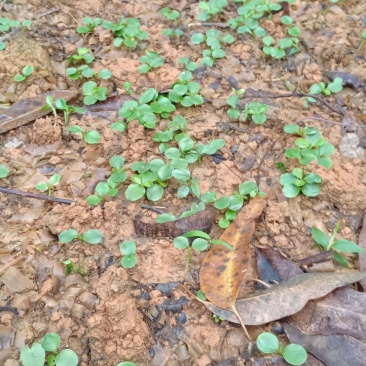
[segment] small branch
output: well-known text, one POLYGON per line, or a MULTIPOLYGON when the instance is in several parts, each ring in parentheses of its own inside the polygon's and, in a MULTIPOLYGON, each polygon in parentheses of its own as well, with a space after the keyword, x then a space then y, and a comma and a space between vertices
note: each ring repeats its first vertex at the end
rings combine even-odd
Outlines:
POLYGON ((198 23, 192 23, 188 24, 188 27, 202 26, 215 27, 224 28, 228 28, 230 27, 228 23, 224 23, 210 22, 202 22, 198 23))
POLYGON ((48 201, 59 203, 67 204, 71 204, 76 202, 77 201, 67 199, 44 195, 36 194, 22 191, 3 187, 0 187, 0 193, 17 195, 20 196, 31 198, 48 201))
POLYGON ((17 309, 17 308, 9 306, 0 306, 0 312, 3 311, 9 311, 15 314, 15 315, 19 315, 19 313, 17 309))
MULTIPOLYGON (((162 210, 159 208, 154 206, 143 204, 141 204, 141 208, 147 209, 157 213, 162 214, 166 213, 166 211, 162 210)), ((162 208, 164 208, 163 206, 162 208)))
POLYGON ((333 259, 334 255, 333 251, 326 251, 303 259, 298 261, 298 265, 299 264, 302 266, 311 266, 316 263, 319 263, 327 261, 331 259, 333 259))
MULTIPOLYGON (((346 126, 341 122, 337 122, 321 118, 322 117, 308 116, 310 117, 305 117, 295 122, 297 124, 301 123, 306 120, 314 120, 323 122, 335 125, 344 126, 346 126)), ((347 124, 346 127, 361 128, 366 128, 366 125, 351 125, 347 124)))
POLYGON ((290 93, 278 95, 272 94, 263 94, 262 92, 258 91, 255 93, 246 95, 246 93, 239 97, 242 99, 247 98, 266 98, 273 99, 284 98, 295 97, 299 98, 304 97, 310 97, 323 104, 329 108, 331 110, 336 113, 340 115, 344 115, 344 113, 343 113, 331 105, 323 99, 319 97, 309 94, 298 92, 295 91, 290 93))

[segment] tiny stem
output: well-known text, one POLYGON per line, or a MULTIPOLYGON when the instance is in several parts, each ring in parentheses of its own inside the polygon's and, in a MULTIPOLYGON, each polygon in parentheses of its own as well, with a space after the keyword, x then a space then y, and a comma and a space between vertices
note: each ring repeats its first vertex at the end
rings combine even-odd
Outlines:
POLYGON ((187 258, 185 270, 186 275, 188 273, 188 269, 190 262, 191 258, 191 254, 192 248, 190 245, 187 249, 187 258))

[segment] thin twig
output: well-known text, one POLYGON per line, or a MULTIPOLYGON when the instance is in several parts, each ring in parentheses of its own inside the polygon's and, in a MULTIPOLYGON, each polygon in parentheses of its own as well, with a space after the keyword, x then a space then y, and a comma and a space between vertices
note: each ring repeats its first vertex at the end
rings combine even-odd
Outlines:
MULTIPOLYGON (((308 116, 310 117, 305 117, 295 122, 297 124, 298 124, 306 120, 314 120, 323 122, 335 125, 343 126, 345 125, 341 122, 337 122, 326 119, 320 118, 322 117, 308 116)), ((355 124, 349 125, 347 123, 347 129, 348 127, 361 128, 366 128, 366 125, 353 125, 355 124)))
POLYGON ((31 198, 59 203, 67 204, 71 204, 76 202, 77 201, 67 199, 44 195, 36 194, 22 191, 3 187, 0 187, 0 193, 10 194, 31 198))
POLYGON ((331 110, 336 113, 340 115, 344 115, 344 113, 340 111, 321 98, 310 94, 298 92, 295 91, 290 93, 284 94, 262 94, 262 92, 258 91, 253 91, 257 93, 253 93, 246 95, 246 93, 245 93, 239 97, 242 99, 249 98, 264 98, 275 99, 279 98, 300 97, 310 97, 323 104, 329 108, 331 110))
POLYGON ((188 24, 188 27, 201 26, 215 27, 224 28, 228 28, 231 26, 227 23, 211 22, 201 22, 199 23, 192 23, 188 24))
POLYGON ((7 264, 0 268, 0 274, 4 272, 4 271, 10 267, 11 267, 17 264, 23 260, 25 259, 25 258, 21 256, 22 257, 20 257, 16 259, 11 262, 7 263, 7 264))
POLYGON ((319 263, 327 261, 334 258, 334 252, 329 250, 329 251, 322 252, 318 254, 299 260, 298 263, 299 264, 302 266, 306 266, 310 267, 312 265, 316 263, 319 263))
POLYGON ((19 313, 17 309, 17 308, 9 306, 0 306, 0 312, 5 311, 9 311, 15 314, 15 315, 19 315, 19 313))
POLYGON ((166 211, 162 210, 161 209, 154 206, 147 205, 145 204, 141 204, 141 208, 147 209, 157 213, 162 214, 166 213, 166 211))

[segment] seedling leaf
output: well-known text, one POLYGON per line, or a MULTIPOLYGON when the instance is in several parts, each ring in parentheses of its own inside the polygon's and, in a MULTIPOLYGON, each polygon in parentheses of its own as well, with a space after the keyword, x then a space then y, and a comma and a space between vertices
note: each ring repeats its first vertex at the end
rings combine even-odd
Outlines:
POLYGON ((57 354, 55 361, 56 362, 56 366, 77 366, 79 362, 78 357, 75 352, 70 349, 65 349, 63 350, 57 354))
POLYGON ((103 234, 98 230, 97 230, 92 229, 87 231, 83 234, 83 238, 87 243, 92 244, 97 244, 101 242, 103 238, 103 234))
POLYGON ((20 352, 20 359, 23 365, 26 366, 43 366, 45 361, 45 351, 41 345, 40 343, 35 342, 30 349, 27 345, 22 348, 20 352))
POLYGON ((274 334, 267 332, 266 332, 259 335, 256 341, 256 344, 258 348, 261 352, 269 354, 272 353, 277 352, 279 348, 279 342, 277 338, 274 334))
POLYGON ((56 353, 61 341, 61 339, 59 335, 55 333, 47 333, 41 340, 41 344, 44 350, 47 351, 51 352, 56 353))

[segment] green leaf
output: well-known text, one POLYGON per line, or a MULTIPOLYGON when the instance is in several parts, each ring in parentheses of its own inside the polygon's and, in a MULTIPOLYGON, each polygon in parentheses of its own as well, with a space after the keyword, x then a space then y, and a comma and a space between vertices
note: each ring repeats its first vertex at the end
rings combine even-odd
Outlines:
POLYGON ((144 104, 148 103, 157 98, 158 94, 158 92, 153 88, 147 88, 146 90, 141 96, 139 100, 140 104, 144 104))
POLYGON ((113 73, 109 70, 107 69, 103 69, 98 73, 99 77, 103 79, 107 79, 111 78, 112 74, 113 73))
POLYGON ((284 186, 284 185, 288 184, 292 184, 296 182, 298 180, 293 174, 289 173, 285 173, 280 176, 280 184, 284 186))
POLYGON ((237 214, 237 212, 229 209, 225 212, 225 219, 231 221, 236 218, 237 214))
POLYGON ((191 38, 191 42, 194 44, 198 44, 202 43, 205 39, 205 36, 201 33, 195 33, 191 38))
POLYGON ((305 195, 309 197, 315 197, 319 195, 320 193, 320 188, 318 184, 314 183, 315 184, 307 184, 303 187, 302 192, 305 195))
POLYGON ((145 193, 145 188, 141 186, 138 184, 132 183, 134 184, 130 184, 125 192, 125 198, 131 201, 136 201, 143 197, 145 193))
POLYGON ((156 201, 160 200, 163 195, 164 191, 163 187, 161 185, 157 184, 153 184, 152 186, 147 188, 146 193, 147 198, 151 201, 156 201))
POLYGON ((14 81, 20 82, 25 80, 25 77, 24 76, 20 74, 16 74, 14 77, 14 81))
POLYGON ((98 131, 94 130, 86 132, 83 136, 85 141, 89 144, 95 144, 99 142, 101 138, 101 136, 98 131))
POLYGON ((84 241, 90 244, 97 244, 101 242, 103 238, 103 235, 99 230, 91 229, 85 232, 82 237, 83 237, 84 241))
POLYGON ((77 238, 79 235, 77 231, 73 229, 69 229, 62 231, 59 235, 59 241, 64 244, 68 243, 77 238))
POLYGON ((334 260, 338 261, 340 263, 346 268, 350 268, 348 262, 344 256, 339 253, 334 251, 333 254, 334 260))
POLYGON ((282 191, 285 197, 290 198, 296 197, 300 192, 300 188, 296 186, 293 184, 287 184, 283 187, 282 191))
POLYGON ((204 231, 198 230, 192 230, 183 234, 182 236, 187 237, 185 238, 200 237, 209 240, 210 240, 210 238, 209 234, 205 233, 204 231))
POLYGON ((289 148, 285 150, 285 157, 290 158, 302 159, 301 158, 301 150, 298 148, 289 148))
POLYGON ((51 352, 56 353, 61 341, 61 339, 59 335, 55 333, 47 333, 41 340, 41 344, 44 350, 47 351, 51 352))
POLYGON ((183 138, 183 139, 179 141, 179 147, 184 153, 184 151, 188 151, 192 149, 195 143, 196 142, 189 137, 186 138, 183 138))
POLYGON ((37 184, 35 188, 40 191, 43 192, 48 190, 48 183, 44 182, 41 182, 37 184))
POLYGON ((300 129, 300 127, 296 124, 287 124, 286 126, 285 124, 284 131, 287 133, 292 134, 299 133, 300 129))
POLYGON ((127 268, 127 269, 132 268, 136 265, 137 261, 137 259, 136 255, 133 254, 133 255, 124 256, 121 260, 121 263, 122 267, 127 268))
POLYGON ((322 92, 323 90, 323 89, 322 85, 318 84, 313 84, 310 88, 309 94, 318 94, 322 92))
POLYGON ((123 241, 120 245, 120 251, 122 255, 131 255, 135 254, 136 250, 136 244, 132 241, 125 240, 127 241, 123 241))
POLYGON ((24 67, 22 71, 23 75, 25 76, 29 76, 33 73, 34 69, 34 67, 30 65, 28 65, 24 67))
POLYGON ((317 227, 312 227, 312 236, 316 243, 323 247, 324 249, 327 248, 327 247, 329 243, 329 239, 327 235, 322 231, 316 228, 317 227))
POLYGON ((331 91, 333 93, 337 93, 341 91, 343 87, 342 84, 342 78, 338 77, 336 77, 333 82, 329 83, 327 87, 327 89, 331 91))
POLYGON ((243 182, 239 187, 239 191, 240 195, 245 196, 249 195, 252 191, 258 192, 258 187, 256 183, 254 182, 243 182))
POLYGON ((7 177, 9 174, 10 173, 8 168, 4 165, 0 164, 0 179, 3 178, 7 177))
POLYGON ((289 25, 293 24, 293 19, 289 16, 285 15, 280 18, 280 19, 282 23, 282 24, 289 25))
POLYGON ((24 366, 43 366, 45 362, 45 351, 39 343, 35 342, 30 349, 27 345, 22 348, 20 352, 20 359, 23 365, 24 366))
POLYGON ((124 157, 117 155, 110 157, 109 163, 112 167, 118 170, 122 169, 123 166, 125 161, 124 157))
POLYGON ((176 221, 176 219, 175 215, 170 214, 166 213, 159 215, 156 220, 156 223, 162 223, 176 221))
POLYGON ((292 171, 292 175, 299 179, 302 179, 303 175, 303 173, 302 169, 298 168, 294 168, 292 171))
POLYGON ((188 169, 182 168, 180 169, 174 169, 172 172, 172 176, 179 180, 186 181, 190 179, 190 171, 188 169))
POLYGON ((150 66, 147 64, 142 64, 138 69, 139 73, 143 74, 149 72, 150 70, 150 66))
POLYGON ((230 221, 224 218, 221 218, 219 221, 219 227, 225 229, 230 226, 230 221))
POLYGON ((321 181, 322 181, 320 176, 314 173, 310 173, 306 175, 304 179, 306 182, 311 184, 312 183, 321 183, 321 181))
POLYGON ((184 185, 180 187, 177 192, 177 197, 180 199, 187 197, 190 191, 189 187, 185 185, 184 185))
POLYGON ((83 129, 79 126, 70 126, 67 128, 67 132, 68 131, 75 134, 78 133, 83 133, 83 129))
POLYGON ((322 166, 327 169, 330 169, 332 166, 332 160, 328 157, 321 157, 319 158, 318 159, 318 164, 322 166))
POLYGON ((279 347, 279 342, 276 336, 271 333, 267 332, 266 332, 259 335, 256 341, 256 344, 258 348, 261 352, 269 354, 270 353, 274 353, 278 351, 279 347))
POLYGON ((237 211, 241 209, 243 207, 244 201, 243 197, 237 195, 233 195, 229 197, 229 203, 228 208, 233 211, 237 211))
POLYGON ((216 194, 217 193, 213 192, 208 191, 208 192, 203 193, 201 197, 202 202, 207 203, 211 202, 215 202, 216 200, 216 194))
POLYGON ((59 183, 61 179, 61 175, 57 174, 56 174, 52 176, 51 176, 49 180, 49 184, 54 185, 60 184, 59 183))
POLYGON ((229 198, 224 196, 222 197, 214 203, 214 207, 219 210, 221 210, 227 208, 229 204, 229 198))
POLYGON ((122 362, 115 366, 137 366, 135 363, 127 361, 123 362, 122 362))
POLYGON ((343 239, 338 239, 340 240, 336 240, 334 244, 332 245, 332 249, 334 249, 338 251, 345 252, 358 253, 362 253, 365 251, 355 243, 354 242, 343 239))
POLYGON ((173 244, 175 248, 183 250, 189 246, 189 241, 186 237, 180 236, 179 236, 174 239, 173 244))
POLYGON ((282 356, 285 360, 287 362, 292 365, 301 365, 305 363, 307 358, 307 353, 305 349, 300 345, 296 344, 290 344, 286 346, 282 352, 282 356))
POLYGON ((63 350, 57 354, 55 361, 56 362, 56 366, 77 366, 79 362, 78 357, 75 352, 69 349, 65 349, 63 350))
POLYGON ((110 188, 108 184, 105 182, 100 182, 96 185, 95 189, 96 193, 101 197, 106 196, 104 195, 108 194, 110 188))
POLYGON ((102 201, 100 197, 96 195, 92 195, 88 196, 86 200, 89 205, 91 205, 95 206, 99 205, 102 201))
POLYGON ((208 248, 209 244, 207 240, 200 238, 196 238, 198 239, 193 240, 192 244, 192 248, 196 250, 201 251, 206 250, 208 248))

